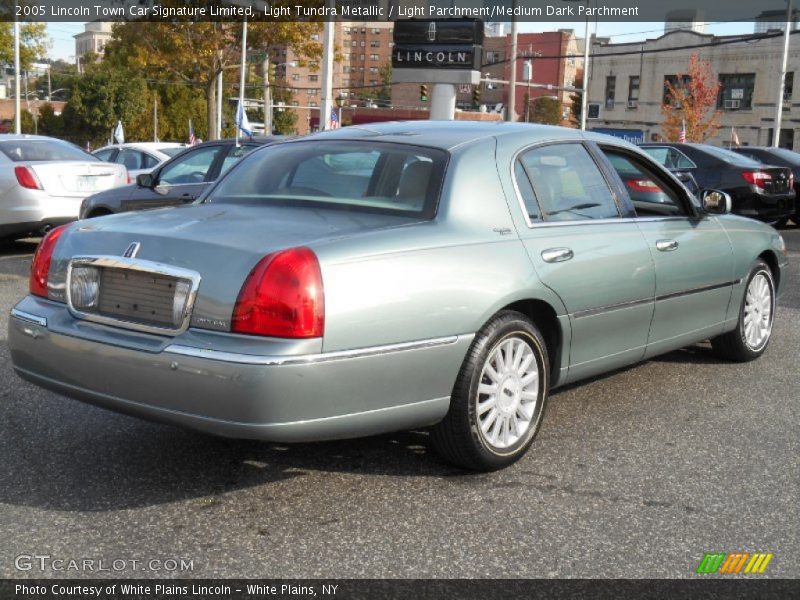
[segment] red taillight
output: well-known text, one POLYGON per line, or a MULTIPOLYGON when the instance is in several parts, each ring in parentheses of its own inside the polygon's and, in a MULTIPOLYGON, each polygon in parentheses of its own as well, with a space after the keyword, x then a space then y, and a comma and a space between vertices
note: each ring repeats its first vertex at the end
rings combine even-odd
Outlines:
POLYGON ((765 183, 772 180, 772 176, 768 173, 760 171, 752 171, 750 172, 746 171, 742 173, 742 177, 749 183, 758 187, 763 187, 765 183))
POLYGON ((35 251, 32 264, 29 287, 30 293, 38 296, 47 297, 48 293, 47 289, 48 279, 53 252, 58 241, 61 235, 66 229, 67 225, 62 225, 51 230, 46 234, 35 251))
POLYGON ((299 247, 285 250, 265 256, 251 271, 240 292, 233 312, 232 331, 238 333, 287 338, 306 338, 321 337, 324 329, 324 295, 322 278, 318 260, 311 248, 299 247))
POLYGON ((794 185, 794 176, 793 172, 790 172, 789 175, 788 184, 788 188, 789 190, 793 189, 794 185))
POLYGON ((126 178, 127 184, 131 184, 132 183, 132 179, 129 172, 126 169, 126 178))
POLYGON ((632 179, 626 180, 626 184, 634 191, 641 192, 647 192, 652 193, 659 192, 662 190, 650 180, 644 179, 632 179))
POLYGON ((37 177, 31 168, 27 166, 16 166, 14 171, 17 179, 20 185, 25 188, 32 189, 43 189, 37 177))

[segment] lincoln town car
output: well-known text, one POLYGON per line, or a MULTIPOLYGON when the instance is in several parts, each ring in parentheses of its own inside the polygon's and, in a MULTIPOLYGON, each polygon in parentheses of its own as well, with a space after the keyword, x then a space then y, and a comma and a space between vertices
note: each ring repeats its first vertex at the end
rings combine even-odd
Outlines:
POLYGON ((783 239, 771 226, 730 213, 730 196, 715 189, 694 193, 651 157, 620 139, 564 128, 507 123, 426 121, 350 127, 251 151, 194 204, 80 221, 52 230, 39 245, 31 268, 30 293, 12 309, 8 341, 15 371, 24 379, 63 395, 115 411, 224 436, 286 442, 335 439, 428 427, 433 446, 449 461, 474 470, 500 469, 520 458, 535 439, 551 389, 706 340, 721 357, 739 362, 758 358, 769 344, 787 259, 783 239), (621 175, 647 189, 659 193, 632 196, 621 175))

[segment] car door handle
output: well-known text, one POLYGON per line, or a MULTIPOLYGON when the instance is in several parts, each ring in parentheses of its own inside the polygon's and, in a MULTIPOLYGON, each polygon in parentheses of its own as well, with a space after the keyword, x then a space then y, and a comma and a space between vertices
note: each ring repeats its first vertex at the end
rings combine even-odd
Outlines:
POLYGON ((574 254, 570 248, 562 247, 560 248, 552 248, 544 250, 541 253, 542 258, 545 262, 552 263, 568 261, 573 258, 574 254))
POLYGON ((673 251, 677 249, 679 245, 677 241, 668 239, 663 239, 656 242, 656 247, 658 251, 666 252, 673 251))

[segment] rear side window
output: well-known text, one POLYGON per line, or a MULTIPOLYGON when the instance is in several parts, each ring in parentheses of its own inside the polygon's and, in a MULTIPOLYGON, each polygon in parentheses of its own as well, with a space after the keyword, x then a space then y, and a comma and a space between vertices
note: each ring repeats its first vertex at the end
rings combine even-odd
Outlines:
POLYGON ((322 207, 432 218, 435 212, 448 154, 441 150, 402 144, 356 141, 309 141, 272 146, 247 157, 236 170, 236 177, 225 178, 210 194, 207 202, 239 202, 322 207))
POLYGON ((643 150, 661 164, 669 169, 688 169, 695 168, 696 164, 684 154, 675 148, 669 147, 644 147, 643 150))
POLYGON ((582 220, 612 218, 620 216, 615 200, 606 180, 586 148, 582 144, 570 143, 545 146, 534 148, 520 155, 519 160, 527 175, 542 211, 543 218, 548 221, 582 220))
POLYGON ((226 172, 237 162, 244 156, 252 150, 253 150, 255 146, 247 145, 237 146, 233 144, 225 157, 221 166, 219 176, 220 176, 226 172))
POLYGON ((106 149, 97 151, 92 154, 101 161, 108 161, 114 152, 114 148, 110 149, 106 149))

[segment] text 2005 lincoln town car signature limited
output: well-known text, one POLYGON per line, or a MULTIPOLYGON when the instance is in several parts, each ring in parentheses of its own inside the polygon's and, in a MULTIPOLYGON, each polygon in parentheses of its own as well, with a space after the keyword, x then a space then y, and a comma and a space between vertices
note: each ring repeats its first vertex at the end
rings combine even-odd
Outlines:
POLYGON ((634 147, 618 139, 561 128, 491 123, 417 122, 349 128, 254 151, 230 171, 199 204, 77 222, 50 233, 39 246, 32 266, 31 293, 12 310, 9 338, 14 367, 23 378, 64 395, 118 411, 227 436, 279 441, 320 440, 431 426, 434 444, 446 458, 465 467, 488 470, 508 465, 526 452, 540 424, 549 389, 706 339, 724 356, 741 361, 759 357, 769 341, 786 255, 782 238, 769 226, 726 213, 731 198, 711 190, 695 200, 673 176, 634 147), (632 200, 618 173, 638 172, 643 185, 661 189, 656 201, 632 200))

